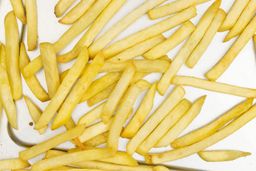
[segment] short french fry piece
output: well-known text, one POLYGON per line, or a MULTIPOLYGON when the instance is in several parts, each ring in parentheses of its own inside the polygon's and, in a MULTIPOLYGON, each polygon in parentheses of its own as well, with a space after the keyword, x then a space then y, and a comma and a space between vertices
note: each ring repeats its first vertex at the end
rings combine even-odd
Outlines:
POLYGON ((57 17, 59 17, 63 15, 71 6, 75 1, 76 0, 58 0, 57 4, 55 5, 54 12, 57 17))
POLYGON ((22 0, 10 0, 15 16, 24 24, 26 24, 26 20, 25 11, 24 9, 22 0))
POLYGON ((27 28, 27 40, 28 50, 30 51, 36 49, 38 40, 38 23, 37 8, 37 4, 36 0, 26 0, 25 4, 26 10, 27 28))
POLYGON ((26 161, 24 161, 20 159, 9 159, 5 160, 0 160, 0 169, 3 170, 10 170, 19 169, 23 169, 28 167, 31 165, 26 161))

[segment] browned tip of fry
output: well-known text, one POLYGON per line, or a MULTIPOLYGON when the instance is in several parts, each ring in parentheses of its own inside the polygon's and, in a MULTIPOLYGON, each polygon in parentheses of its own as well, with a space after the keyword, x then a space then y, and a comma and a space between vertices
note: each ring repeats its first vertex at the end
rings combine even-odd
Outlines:
POLYGON ((85 145, 82 143, 81 142, 79 139, 80 138, 77 138, 73 139, 74 144, 79 148, 82 150, 83 150, 87 149, 85 145))
POLYGON ((145 163, 148 164, 152 164, 152 159, 151 155, 146 154, 145 156, 144 154, 145 163))

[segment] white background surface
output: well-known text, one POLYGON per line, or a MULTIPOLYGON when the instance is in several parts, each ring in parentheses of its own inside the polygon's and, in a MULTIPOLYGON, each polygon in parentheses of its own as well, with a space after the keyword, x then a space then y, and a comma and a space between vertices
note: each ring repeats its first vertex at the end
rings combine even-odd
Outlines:
MULTIPOLYGON (((208 163, 203 161, 196 155, 191 156, 180 160, 168 163, 168 164, 173 165, 189 167, 214 171, 239 171, 241 170, 252 171, 256 170, 256 120, 254 120, 234 134, 224 140, 209 148, 210 149, 234 149, 252 152, 251 156, 231 162, 215 163, 208 163)), ((231 107, 240 102, 243 98, 201 90, 186 87, 186 98, 192 101, 203 95, 208 95, 206 102, 200 114, 186 130, 183 134, 201 126, 202 126, 220 115, 231 107)), ((231 66, 218 81, 231 84, 247 87, 256 88, 256 78, 255 55, 252 40, 246 47, 245 47, 231 66)), ((39 30, 39 41, 42 42, 46 41, 51 42, 55 42, 69 26, 62 25, 57 22, 58 20, 54 15, 54 6, 57 0, 38 0, 39 30)), ((179 73, 181 75, 190 75, 203 78, 204 73, 221 58, 232 43, 234 39, 226 43, 221 43, 227 32, 217 34, 207 51, 198 64, 193 70, 189 69, 184 66, 179 73)), ((20 138, 29 142, 36 143, 46 139, 52 136, 53 132, 49 130, 45 135, 41 136, 28 125, 31 120, 29 116, 28 111, 23 100, 17 101, 19 120, 19 131, 16 132, 20 138)), ((18 156, 18 152, 23 149, 11 142, 6 133, 6 117, 3 113, 0 126, 0 159, 10 158, 18 156)), ((103 33, 112 25, 141 3, 144 0, 128 0, 125 5, 104 29, 103 33)), ((143 16, 118 37, 117 40, 148 26, 158 21, 150 21, 147 16, 143 16)), ((4 17, 11 8, 8 0, 0 0, 0 41, 4 43, 4 17)), ((85 104, 81 104, 77 108, 72 117, 76 120, 90 109, 85 104)), ((198 16, 192 20, 195 24, 203 13, 212 2, 198 6, 198 16)), ((48 103, 40 103, 32 94, 24 83, 24 93, 32 98, 43 109, 48 103)), ((224 0, 221 7, 226 11, 230 8, 234 0, 224 0)), ((158 79, 160 75, 156 74, 146 77, 152 82, 158 79)), ((37 74, 46 89, 43 71, 37 74)), ((181 45, 169 53, 170 58, 174 57, 181 45)), ((164 98, 158 95, 156 99, 155 109, 164 98)), ((31 60, 38 55, 38 51, 29 53, 31 60)), ((125 147, 126 141, 122 140, 120 145, 123 150, 125 147)), ((67 64, 60 67, 62 71, 72 64, 67 64)), ((176 28, 165 33, 165 36, 169 36, 176 28)), ((54 132, 54 134, 59 133, 65 129, 60 129, 54 132)), ((68 143, 61 147, 68 147, 72 145, 68 143)), ((71 45, 66 49, 71 49, 71 45)), ((169 92, 173 89, 171 86, 169 92)))

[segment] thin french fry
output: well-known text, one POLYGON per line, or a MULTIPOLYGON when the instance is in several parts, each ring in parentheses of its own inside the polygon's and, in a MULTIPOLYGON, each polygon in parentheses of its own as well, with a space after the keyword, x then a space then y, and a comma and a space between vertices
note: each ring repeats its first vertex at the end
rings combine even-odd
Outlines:
POLYGON ((233 107, 233 108, 226 112, 221 116, 217 119, 203 127, 189 133, 177 139, 171 143, 171 146, 174 148, 179 148, 191 145, 200 141, 215 133, 229 122, 234 119, 238 117, 251 108, 253 101, 253 99, 249 99, 245 101, 244 101, 233 107))
POLYGON ((143 55, 146 59, 157 59, 165 55, 171 50, 181 43, 182 42, 194 31, 195 27, 189 20, 188 22, 184 23, 180 28, 167 39, 153 48, 151 49, 143 55))
POLYGON ((256 17, 254 17, 246 27, 238 38, 233 44, 223 57, 222 57, 218 63, 205 74, 206 78, 213 81, 213 80, 217 80, 226 70, 231 65, 233 61, 237 56, 243 48, 249 41, 253 36, 256 31, 256 17))
POLYGON ((218 10, 221 3, 221 2, 222 1, 218 0, 212 4, 201 18, 195 30, 185 44, 180 50, 176 56, 166 72, 163 75, 158 84, 157 88, 159 93, 162 95, 166 92, 169 86, 172 79, 177 73, 182 66, 184 64, 191 53, 201 40, 203 37, 214 17, 218 10))
POLYGON ((182 99, 185 94, 185 90, 181 87, 176 87, 165 100, 156 110, 147 121, 140 129, 136 134, 128 143, 127 147, 127 151, 129 154, 133 154, 141 143, 145 140, 145 139, 157 126, 168 114, 182 99))
POLYGON ((24 161, 20 159, 8 159, 6 160, 0 160, 0 170, 10 170, 19 169, 23 169, 28 167, 31 165, 26 161, 24 161))
POLYGON ((88 147, 96 147, 100 145, 105 144, 107 141, 108 136, 108 132, 107 132, 100 134, 92 138, 84 143, 85 146, 88 147))
POLYGON ((57 17, 58 17, 62 16, 75 1, 76 0, 58 0, 57 4, 55 5, 54 12, 57 17))
POLYGON ((10 0, 15 16, 24 24, 26 24, 26 20, 25 11, 24 9, 22 0, 10 0))

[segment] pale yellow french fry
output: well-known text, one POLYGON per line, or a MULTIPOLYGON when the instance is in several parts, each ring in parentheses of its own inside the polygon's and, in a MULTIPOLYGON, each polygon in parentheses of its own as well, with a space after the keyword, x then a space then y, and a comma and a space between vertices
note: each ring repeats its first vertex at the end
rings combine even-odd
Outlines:
POLYGON ((80 2, 74 7, 69 11, 68 12, 60 21, 60 23, 67 24, 71 24, 78 20, 93 4, 94 2, 95 4, 95 0, 80 0, 80 2))
POLYGON ((131 82, 131 84, 133 84, 142 79, 150 73, 138 72, 136 73, 135 74, 131 82))
POLYGON ((110 58, 108 61, 114 63, 124 62, 128 60, 130 60, 136 57, 141 56, 149 50, 153 48, 159 44, 160 43, 166 40, 164 36, 161 34, 162 35, 158 35, 143 41, 127 49, 116 55, 112 57, 107 57, 110 58))
POLYGON ((221 3, 221 2, 222 1, 218 0, 211 5, 202 17, 197 25, 195 30, 185 44, 180 50, 176 56, 166 72, 163 75, 158 84, 157 88, 159 93, 162 95, 166 92, 169 86, 171 81, 180 69, 194 49, 196 47, 203 37, 214 17, 218 10, 221 3))
POLYGON ((241 34, 245 29, 248 24, 254 16, 255 15, 256 5, 256 1, 254 0, 250 0, 240 16, 237 21, 234 25, 230 31, 226 36, 224 40, 224 42, 225 42, 241 34))
POLYGON ((84 161, 89 161, 106 158, 114 155, 111 149, 93 149, 91 150, 86 150, 72 153, 64 154, 60 156, 55 157, 48 159, 42 160, 36 163, 32 166, 31 171, 42 171, 47 170, 61 166, 70 164, 77 163, 84 161))
POLYGON ((234 150, 213 150, 211 151, 202 151, 198 152, 198 154, 200 157, 202 159, 208 162, 217 162, 230 161, 235 160, 239 158, 244 157, 251 155, 251 153, 247 152, 240 151, 234 150))
POLYGON ((104 63, 104 57, 100 52, 95 58, 85 69, 85 70, 82 75, 73 87, 73 88, 63 103, 57 115, 54 120, 52 127, 52 129, 54 129, 58 128, 66 123, 71 117, 72 113, 74 109, 81 100, 83 96, 83 95, 89 87, 99 72, 104 63))
POLYGON ((129 64, 123 72, 120 78, 115 87, 109 96, 109 98, 107 102, 105 104, 103 108, 101 117, 103 121, 104 122, 108 122, 114 113, 122 97, 125 93, 135 73, 135 68, 133 64, 129 64))
POLYGON ((205 74, 206 78, 213 81, 213 80, 217 80, 228 68, 232 63, 233 61, 244 47, 249 41, 253 36, 256 31, 256 17, 254 17, 246 27, 241 34, 226 53, 213 68, 212 68, 205 74))
POLYGON ((19 34, 17 22, 14 12, 9 12, 5 17, 4 25, 5 27, 5 32, 6 52, 6 66, 9 80, 11 88, 13 99, 16 100, 20 99, 22 95, 22 90, 21 77, 19 69, 19 34))
POLYGON ((129 112, 132 111, 134 103, 136 102, 136 100, 138 97, 142 92, 150 87, 150 83, 144 80, 141 80, 139 81, 133 85, 130 86, 126 93, 125 93, 123 98, 122 101, 117 109, 116 113, 114 117, 113 122, 110 126, 109 135, 107 143, 107 146, 113 150, 116 151, 118 150, 119 139, 122 131, 123 125, 124 127, 125 122, 129 116, 129 112))
POLYGON ((237 21, 239 17, 248 3, 250 1, 248 0, 235 0, 233 4, 226 17, 224 21, 219 29, 219 31, 226 31, 231 29, 237 21))
POLYGON ((229 124, 212 135, 192 145, 177 149, 172 150, 162 153, 156 154, 152 154, 146 157, 148 162, 156 164, 168 161, 171 161, 183 158, 191 155, 201 151, 207 148, 224 139, 230 135, 238 130, 256 117, 256 105, 255 105, 251 108, 241 116, 233 121, 229 124))
POLYGON ((24 77, 30 77, 37 73, 43 66, 41 58, 41 56, 39 56, 34 59, 28 64, 26 64, 28 65, 24 67, 23 72, 24 77))
POLYGON ((47 125, 51 120, 54 116, 57 111, 60 107, 75 83, 82 73, 89 59, 88 54, 87 48, 86 47, 82 49, 80 54, 75 63, 71 68, 67 75, 62 82, 59 87, 56 93, 42 114, 42 115, 39 120, 36 124, 36 129, 39 129, 47 125))
POLYGON ((194 31, 195 27, 189 20, 188 22, 184 23, 180 28, 167 39, 151 49, 143 55, 145 58, 150 59, 157 59, 165 55, 171 50, 181 43, 182 42, 194 31))
POLYGON ((137 133, 139 129, 143 124, 145 122, 145 118, 148 116, 152 109, 155 96, 156 92, 156 84, 157 83, 153 84, 145 96, 139 107, 133 117, 129 123, 124 129, 121 135, 125 138, 131 138, 137 133))
POLYGON ((185 90, 181 87, 176 87, 165 100, 156 110, 146 122, 140 129, 132 139, 128 142, 127 147, 127 151, 129 154, 133 154, 141 143, 146 139, 146 138, 157 126, 168 114, 183 98, 185 94, 185 90))
MULTIPOLYGON (((27 107, 29 111, 29 113, 34 123, 36 123, 39 119, 42 113, 41 109, 28 97, 26 96, 24 96, 24 99, 26 103, 27 107)), ((42 134, 46 131, 47 127, 45 127, 43 128, 39 130, 38 130, 40 134, 42 134)))
POLYGON ((176 126, 176 125, 179 121, 186 113, 191 106, 191 103, 187 100, 185 99, 175 106, 175 107, 162 121, 155 129, 140 145, 136 151, 140 154, 147 154, 151 149, 152 148, 164 137, 169 130, 176 126))
MULTIPOLYGON (((106 58, 111 57, 121 52, 126 49, 131 47, 139 43, 162 33, 178 25, 183 23, 192 18, 196 16, 196 9, 195 7, 191 7, 166 19, 151 26, 141 30, 121 40, 117 41, 105 49, 104 48, 103 52, 106 57, 106 58)), ((90 46, 89 51, 91 53, 92 46, 91 48, 90 46)))
POLYGON ((203 106, 206 96, 203 96, 195 101, 192 105, 191 107, 181 119, 167 131, 165 135, 157 142, 156 146, 158 147, 162 147, 167 146, 177 138, 191 123, 199 114, 203 106))
POLYGON ((57 17, 59 17, 63 15, 71 6, 75 1, 76 0, 58 0, 57 4, 55 5, 54 12, 57 17))
POLYGON ((198 62, 203 55, 212 41, 214 37, 222 23, 225 18, 226 14, 222 9, 219 9, 219 10, 214 18, 212 22, 209 26, 208 30, 206 31, 204 36, 197 46, 193 51, 189 57, 186 62, 186 65, 191 68, 193 68, 198 62))
POLYGON ((25 3, 26 10, 27 28, 27 40, 28 50, 30 51, 36 49, 38 40, 38 21, 37 8, 37 4, 36 0, 26 0, 25 3))
POLYGON ((24 9, 22 0, 10 0, 15 16, 24 24, 26 24, 26 20, 25 11, 24 9))
POLYGON ((5 44, 4 46, 1 42, 0 45, 0 63, 2 66, 2 67, 6 69, 6 51, 5 44))
POLYGON ((84 143, 85 146, 88 147, 96 147, 100 145, 105 144, 107 141, 108 136, 108 132, 106 132, 101 134, 100 134, 96 136, 85 142, 84 143))
POLYGON ((10 170, 19 169, 23 169, 28 167, 31 165, 26 161, 24 161, 20 159, 7 159, 5 160, 0 160, 0 170, 10 170))
POLYGON ((210 0, 177 0, 168 4, 162 5, 164 6, 158 7, 153 9, 148 12, 148 15, 150 19, 155 19, 159 18, 176 13, 183 10, 195 5, 203 3, 208 1, 210 0))
POLYGON ((179 148, 191 145, 200 141, 215 133, 229 122, 238 117, 251 108, 253 101, 253 99, 249 99, 245 101, 244 101, 233 107, 233 108, 226 112, 221 116, 217 119, 211 122, 205 126, 196 130, 193 131, 183 136, 178 138, 171 143, 171 146, 174 148, 179 148))

